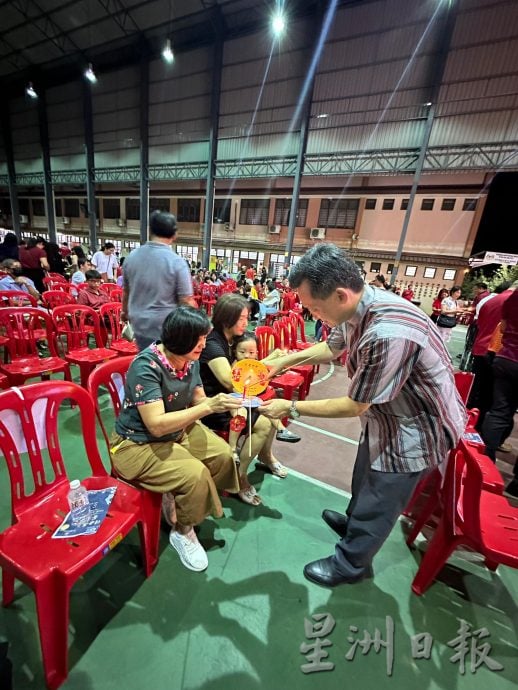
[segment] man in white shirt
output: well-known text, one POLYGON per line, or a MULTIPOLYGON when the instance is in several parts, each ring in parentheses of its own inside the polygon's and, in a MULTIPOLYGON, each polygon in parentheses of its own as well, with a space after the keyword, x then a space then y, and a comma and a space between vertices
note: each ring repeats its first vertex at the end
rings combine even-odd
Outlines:
POLYGON ((94 254, 91 262, 94 267, 101 275, 103 282, 115 282, 118 263, 115 253, 115 249, 114 244, 110 242, 106 242, 102 249, 94 254))

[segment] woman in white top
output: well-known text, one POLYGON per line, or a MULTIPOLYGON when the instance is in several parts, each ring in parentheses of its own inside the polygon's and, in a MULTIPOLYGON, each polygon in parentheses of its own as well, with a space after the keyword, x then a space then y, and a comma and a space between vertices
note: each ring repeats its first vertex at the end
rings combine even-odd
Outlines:
POLYGON ((440 322, 443 315, 456 318, 457 314, 464 310, 458 306, 458 300, 461 294, 461 286, 454 286, 449 290, 449 295, 442 300, 441 305, 441 312, 438 318, 437 327, 445 344, 450 340, 452 329, 456 324, 455 323, 449 327, 442 326, 440 322))

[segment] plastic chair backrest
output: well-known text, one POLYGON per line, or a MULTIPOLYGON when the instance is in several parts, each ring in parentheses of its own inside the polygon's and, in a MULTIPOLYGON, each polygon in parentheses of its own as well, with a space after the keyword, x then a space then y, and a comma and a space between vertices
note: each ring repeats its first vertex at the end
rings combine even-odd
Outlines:
POLYGON ((32 307, 7 307, 0 310, 0 326, 4 331, 9 340, 7 347, 12 360, 24 357, 33 356, 38 357, 37 343, 44 338, 47 340, 48 348, 51 356, 58 357, 54 341, 52 319, 45 311, 32 307))
POLYGON ((42 295, 42 302, 47 308, 51 310, 58 306, 66 304, 71 304, 75 303, 75 299, 68 291, 58 290, 46 290, 42 295))
POLYGON ((122 404, 124 393, 124 387, 127 371, 135 356, 131 355, 116 358, 103 363, 99 365, 93 370, 89 376, 87 384, 87 388, 90 393, 96 408, 96 413, 105 439, 108 447, 110 446, 108 434, 104 425, 99 404, 99 388, 104 387, 108 390, 115 416, 118 417, 122 408, 122 404))
POLYGON ((471 389, 473 385, 474 379, 474 374, 468 372, 464 372, 460 371, 454 373, 455 385, 458 391, 463 403, 466 404, 470 394, 471 389))
POLYGON ((47 276, 56 282, 68 283, 68 280, 62 275, 58 273, 52 272, 48 272, 47 276))
POLYGON ((99 288, 110 295, 111 295, 112 291, 115 290, 122 290, 119 286, 114 283, 102 283, 99 288))
POLYGON ((298 301, 298 294, 291 290, 286 290, 282 297, 282 311, 290 311, 294 308, 298 301))
POLYGON ((68 351, 75 349, 88 347, 88 343, 89 335, 94 335, 97 347, 102 347, 102 338, 100 332, 100 323, 99 316, 95 310, 85 305, 71 304, 55 307, 52 312, 52 318, 56 334, 61 345, 68 351))
POLYGON ((278 347, 284 350, 288 350, 291 349, 291 338, 290 329, 285 320, 286 319, 278 319, 272 323, 272 328, 277 337, 278 347))
POLYGON ((113 340, 117 340, 121 339, 121 334, 122 330, 120 317, 122 310, 122 303, 118 302, 109 302, 102 305, 99 310, 99 313, 102 320, 113 340))
POLYGON ((31 295, 23 291, 12 291, 8 290, 6 291, 0 291, 0 307, 21 307, 28 303, 31 307, 37 307, 37 299, 31 295))
POLYGON ((295 340, 305 343, 306 341, 304 320, 301 314, 294 312, 290 312, 288 317, 293 323, 295 327, 295 340))
POLYGON ((478 462, 473 456, 468 447, 461 443, 448 462, 443 488, 445 517, 452 530, 451 534, 463 534, 479 544, 483 543, 480 526, 480 500, 483 487, 483 474, 479 458, 478 462))
POLYGON ((279 347, 278 337, 273 328, 266 326, 258 326, 255 330, 255 334, 257 338, 258 346, 258 355, 259 361, 269 355, 273 349, 279 347))
POLYGON ((93 474, 104 477, 108 474, 104 466, 97 446, 95 426, 95 411, 92 399, 88 392, 75 383, 57 380, 53 380, 33 384, 0 392, 0 449, 7 463, 11 486, 11 504, 13 517, 16 522, 24 512, 32 509, 54 490, 56 486, 68 481, 60 444, 60 435, 58 431, 58 415, 60 407, 65 400, 75 402, 80 414, 82 436, 87 457, 93 474), (25 480, 20 453, 28 453, 32 483, 25 480), (43 448, 47 448, 52 476, 41 452, 43 448))

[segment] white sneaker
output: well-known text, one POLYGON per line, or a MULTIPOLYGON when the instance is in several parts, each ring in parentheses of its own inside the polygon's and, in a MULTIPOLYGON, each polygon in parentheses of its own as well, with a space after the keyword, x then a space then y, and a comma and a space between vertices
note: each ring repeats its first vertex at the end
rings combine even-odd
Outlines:
POLYGON ((170 544, 178 553, 182 563, 186 568, 197 572, 205 570, 208 566, 208 560, 206 552, 199 542, 193 527, 188 534, 183 535, 172 529, 169 536, 170 544))

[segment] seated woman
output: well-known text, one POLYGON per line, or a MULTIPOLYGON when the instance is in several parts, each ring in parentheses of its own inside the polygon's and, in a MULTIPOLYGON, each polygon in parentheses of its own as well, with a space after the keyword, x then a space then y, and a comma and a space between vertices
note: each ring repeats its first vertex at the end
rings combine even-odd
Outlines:
MULTIPOLYGON (((207 394, 212 395, 223 392, 230 393, 233 389, 231 366, 233 361, 232 350, 234 339, 242 335, 247 329, 249 314, 249 302, 240 294, 228 293, 221 296, 215 304, 212 317, 213 329, 207 338, 207 342, 200 359, 200 373, 207 394)), ((251 442, 244 443, 240 453, 240 490, 238 495, 246 504, 259 505, 261 500, 255 489, 247 480, 247 472, 252 459, 257 455, 260 461, 274 474, 283 477, 287 469, 272 455, 272 444, 277 430, 261 415, 252 426, 251 442)), ((205 424, 215 430, 228 431, 231 417, 229 411, 205 417, 205 424)))
POLYGON ((274 281, 271 280, 267 282, 267 294, 261 302, 259 302, 260 317, 260 321, 264 322, 267 314, 274 314, 279 310, 280 300, 280 294, 275 285, 274 281))
POLYGON ((162 328, 161 341, 154 342, 138 354, 130 365, 125 384, 123 409, 117 420, 112 441, 112 460, 117 473, 124 479, 151 491, 163 493, 167 519, 172 527, 169 538, 171 546, 177 551, 184 566, 193 571, 203 571, 208 565, 207 556, 194 531, 194 526, 200 523, 210 514, 216 517, 224 515, 217 489, 233 492, 239 491, 237 472, 228 444, 202 424, 200 420, 211 414, 228 412, 239 407, 239 401, 223 393, 207 398, 199 374, 199 358, 210 330, 210 322, 203 312, 188 306, 179 306, 166 317, 162 328))

